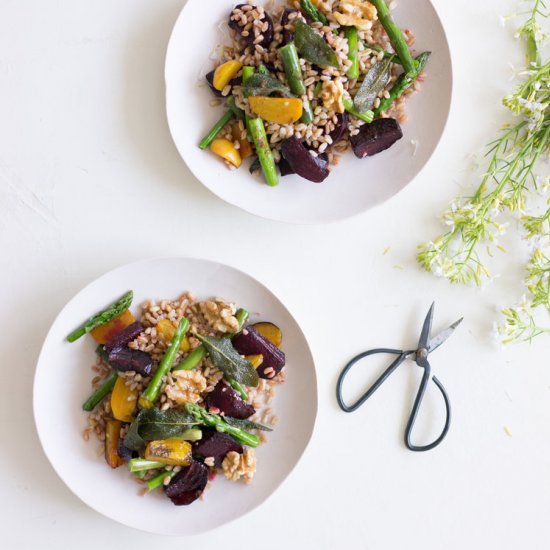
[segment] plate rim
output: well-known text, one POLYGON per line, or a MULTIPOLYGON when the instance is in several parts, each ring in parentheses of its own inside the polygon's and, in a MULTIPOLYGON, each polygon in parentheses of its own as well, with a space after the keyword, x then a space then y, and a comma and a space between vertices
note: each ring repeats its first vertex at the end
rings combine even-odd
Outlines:
POLYGON ((356 218, 382 205, 401 194, 404 190, 415 182, 421 176, 439 148, 443 137, 445 135, 454 101, 454 67, 453 54, 442 18, 432 0, 426 0, 433 10, 437 22, 443 31, 443 44, 449 58, 449 94, 445 109, 445 114, 441 131, 433 148, 427 157, 424 163, 409 181, 408 183, 391 195, 383 198, 365 209, 349 214, 344 214, 321 221, 315 220, 282 219, 278 217, 259 214, 248 207, 238 204, 234 201, 220 196, 209 186, 205 184, 197 174, 196 170, 187 163, 176 140, 173 128, 173 123, 169 114, 168 83, 168 63, 175 36, 176 30, 188 7, 193 0, 187 0, 177 17, 172 28, 166 49, 164 66, 165 104, 165 113, 171 138, 181 160, 199 183, 219 200, 233 207, 248 213, 260 219, 298 226, 319 226, 332 224, 356 218))
POLYGON ((113 268, 88 282, 66 301, 59 311, 50 325, 42 343, 34 371, 32 389, 32 408, 34 424, 41 448, 48 462, 55 474, 78 500, 100 515, 123 526, 142 532, 169 537, 189 537, 202 535, 241 520, 260 507, 287 481, 303 458, 310 445, 314 435, 316 427, 319 407, 319 395, 317 371, 314 355, 308 340, 301 326, 293 314, 281 299, 261 281, 252 275, 230 264, 207 258, 192 256, 154 256, 123 264, 113 268), (229 519, 206 529, 190 533, 168 533, 153 529, 148 529, 146 525, 138 527, 120 519, 113 517, 90 503, 77 493, 76 489, 67 481, 54 462, 49 454, 43 433, 41 433, 38 406, 38 372, 44 356, 46 346, 51 336, 54 327, 69 304, 92 285, 120 270, 160 261, 175 261, 197 262, 228 268, 241 275, 252 280, 275 299, 295 323, 305 345, 304 351, 309 355, 313 369, 314 406, 311 429, 297 460, 270 493, 245 512, 237 517, 229 519))

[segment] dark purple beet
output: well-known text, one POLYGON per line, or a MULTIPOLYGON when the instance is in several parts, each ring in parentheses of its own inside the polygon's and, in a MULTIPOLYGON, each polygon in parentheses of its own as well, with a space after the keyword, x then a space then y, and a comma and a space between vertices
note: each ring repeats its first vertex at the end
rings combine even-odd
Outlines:
POLYGON ((334 130, 329 134, 332 139, 332 143, 334 144, 338 142, 344 135, 348 127, 348 116, 346 112, 342 113, 337 113, 337 117, 338 121, 336 125, 334 130))
POLYGON ((281 151, 284 157, 288 162, 291 168, 300 176, 313 182, 320 183, 326 179, 330 173, 326 162, 321 158, 312 156, 304 144, 294 136, 285 140, 281 144, 281 151))
POLYGON ((119 332, 112 338, 106 343, 104 347, 107 354, 111 353, 114 349, 127 346, 130 342, 134 340, 145 330, 142 324, 138 321, 136 321, 119 332))
POLYGON ((222 461, 229 452, 233 451, 242 454, 244 447, 230 436, 212 429, 206 430, 203 429, 203 435, 202 439, 193 443, 193 456, 203 459, 213 456, 216 467, 221 467, 222 461))
POLYGON ((190 465, 184 468, 174 476, 170 482, 165 488, 165 492, 175 505, 189 505, 201 495, 208 481, 209 471, 208 467, 200 462, 193 460, 190 465))
POLYGON ((355 154, 359 158, 363 158, 367 156, 372 156, 385 150, 392 146, 395 142, 402 138, 403 134, 398 122, 394 119, 390 118, 380 118, 370 124, 366 124, 361 127, 359 134, 351 137, 350 141, 355 154))
POLYGON ((272 378, 281 371, 285 364, 286 359, 284 353, 271 342, 265 338, 252 326, 248 326, 234 337, 232 341, 234 347, 241 355, 254 355, 261 354, 263 357, 263 362, 257 370, 258 374, 261 378, 272 378), (274 369, 267 375, 264 371, 269 368, 274 369))
MULTIPOLYGON (((279 168, 282 177, 289 175, 292 175, 296 173, 285 158, 281 158, 277 165, 279 168)), ((317 156, 317 163, 321 166, 328 166, 328 157, 325 152, 317 156)))
POLYGON ((225 415, 240 419, 246 419, 255 413, 254 407, 243 400, 237 392, 221 379, 216 385, 213 391, 208 394, 205 403, 208 409, 212 408, 219 409, 219 412, 223 412, 225 415))
POLYGON ((152 373, 153 362, 151 356, 147 353, 143 351, 126 348, 116 348, 109 353, 108 360, 109 364, 115 369, 120 372, 133 371, 142 375, 143 376, 148 376, 152 373))
POLYGON ((293 41, 294 37, 293 31, 285 28, 289 23, 290 21, 290 15, 294 13, 300 14, 300 12, 294 9, 290 8, 285 8, 281 18, 281 24, 283 28, 283 43, 286 45, 293 41))
MULTIPOLYGON (((263 48, 268 48, 273 40, 274 28, 272 19, 268 12, 264 10, 263 21, 268 23, 268 29, 263 34, 264 38, 260 44, 263 48)), ((230 12, 228 26, 240 34, 243 32, 243 27, 241 27, 240 22, 231 19, 235 10, 240 9, 248 4, 239 4, 230 12)), ((248 36, 241 38, 251 47, 256 37, 253 31, 248 36)), ((257 8, 257 6, 252 6, 253 10, 257 8)))

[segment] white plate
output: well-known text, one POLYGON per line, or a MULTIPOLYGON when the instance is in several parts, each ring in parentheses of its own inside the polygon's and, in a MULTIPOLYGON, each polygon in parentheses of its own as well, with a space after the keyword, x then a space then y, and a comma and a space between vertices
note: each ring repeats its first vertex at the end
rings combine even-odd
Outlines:
POLYGON ((176 258, 146 261, 121 267, 104 275, 79 292, 62 310, 48 333, 39 358, 34 381, 34 414, 39 436, 46 454, 57 473, 72 491, 83 501, 98 512, 128 526, 154 533, 176 535, 194 534, 209 530, 240 517, 258 506, 273 493, 297 464, 311 437, 317 410, 317 390, 314 363, 306 340, 296 321, 280 301, 263 285, 251 277, 233 268, 205 260, 176 258), (67 334, 89 316, 120 296, 128 289, 133 289, 135 294, 132 310, 137 313, 141 302, 149 298, 175 298, 188 289, 201 298, 221 296, 254 312, 252 319, 259 318, 272 321, 281 327, 284 335, 283 349, 287 357, 287 381, 278 388, 273 407, 280 420, 274 431, 268 434, 268 442, 257 449, 257 473, 251 485, 229 482, 222 475, 217 477, 204 500, 182 507, 175 506, 160 491, 143 497, 137 495, 139 488, 124 466, 113 471, 97 453, 97 441, 84 442, 81 434, 86 425, 86 415, 80 407, 90 393, 92 373, 90 366, 95 362, 94 343, 91 337, 84 337, 71 345, 65 339, 67 334))
POLYGON ((284 177, 276 188, 271 188, 250 175, 246 166, 230 173, 223 163, 209 151, 201 151, 197 144, 223 112, 222 107, 212 108, 209 103, 213 96, 201 77, 214 67, 208 56, 218 43, 229 43, 220 31, 220 21, 226 21, 231 8, 237 3, 225 0, 207 3, 203 0, 188 0, 176 23, 168 47, 165 70, 168 121, 174 141, 180 154, 194 175, 210 190, 225 201, 264 218, 293 223, 314 224, 339 220, 361 213, 386 200, 405 187, 427 163, 441 138, 449 113, 452 89, 452 70, 449 48, 441 21, 429 0, 399 1, 394 13, 397 23, 413 30, 416 37, 415 51, 429 50, 433 53, 427 68, 427 78, 420 91, 407 101, 409 120, 403 126, 404 138, 390 149, 370 159, 359 160, 349 152, 323 184, 316 184, 295 176, 284 177))

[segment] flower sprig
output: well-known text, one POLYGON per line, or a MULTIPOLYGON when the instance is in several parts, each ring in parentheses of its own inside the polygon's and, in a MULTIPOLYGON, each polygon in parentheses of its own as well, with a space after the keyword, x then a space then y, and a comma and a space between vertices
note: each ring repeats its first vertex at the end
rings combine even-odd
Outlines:
POLYGON ((536 173, 540 161, 550 154, 550 61, 542 63, 539 49, 548 38, 537 21, 547 15, 543 12, 545 6, 542 0, 534 0, 528 19, 518 31, 518 36, 524 41, 527 51, 527 65, 520 75, 524 79, 516 90, 503 99, 503 103, 519 120, 503 130, 498 138, 487 147, 485 169, 478 187, 472 195, 455 199, 448 210, 443 213, 442 220, 447 229, 445 233, 419 247, 417 258, 423 268, 454 283, 473 283, 478 285, 491 276, 488 264, 495 248, 500 248, 499 239, 507 230, 506 216, 519 214, 528 240, 535 248, 526 267, 525 289, 527 297, 518 307, 503 309, 504 321, 501 332, 505 340, 523 340, 550 331, 537 325, 533 310, 542 306, 550 315, 550 257, 542 251, 550 245, 550 208, 540 217, 527 212, 528 199, 534 191, 543 192, 550 186, 547 176, 542 182, 536 173))

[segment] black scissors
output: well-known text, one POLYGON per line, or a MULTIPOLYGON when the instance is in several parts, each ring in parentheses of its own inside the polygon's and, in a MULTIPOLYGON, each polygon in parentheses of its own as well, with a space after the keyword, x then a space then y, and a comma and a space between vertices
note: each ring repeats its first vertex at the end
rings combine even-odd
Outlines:
POLYGON ((356 410, 367 401, 382 384, 408 357, 414 356, 414 362, 424 370, 422 378, 406 428, 404 437, 405 445, 412 451, 427 451, 439 445, 446 436, 450 426, 451 416, 450 400, 445 389, 436 376, 432 376, 428 355, 444 343, 451 335, 463 319, 457 321, 433 338, 431 336, 431 330, 435 303, 430 308, 424 322, 417 349, 413 350, 399 350, 382 348, 369 350, 356 356, 345 366, 338 379, 336 395, 338 403, 342 410, 349 413, 356 410), (437 439, 428 445, 416 446, 411 441, 411 436, 416 418, 427 388, 430 377, 443 396, 446 410, 446 418, 443 430, 437 439), (342 396, 342 387, 346 376, 350 370, 357 362, 366 357, 374 354, 389 354, 398 356, 366 392, 361 398, 351 405, 345 403, 342 396))

